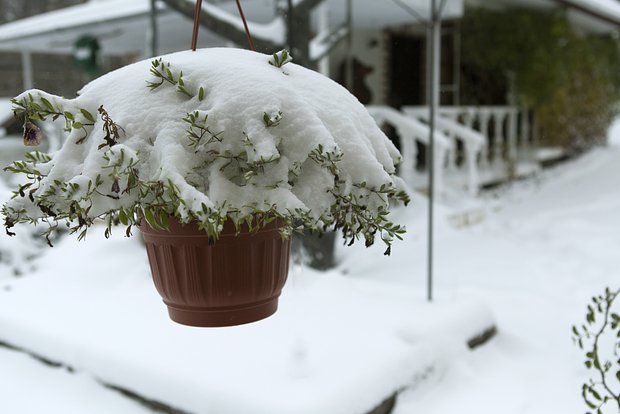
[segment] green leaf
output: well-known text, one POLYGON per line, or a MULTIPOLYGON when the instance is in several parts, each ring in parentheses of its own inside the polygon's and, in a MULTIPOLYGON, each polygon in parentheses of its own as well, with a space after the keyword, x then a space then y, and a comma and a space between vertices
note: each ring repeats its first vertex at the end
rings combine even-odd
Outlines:
POLYGON ((602 399, 599 393, 591 387, 589 387, 588 390, 593 397, 597 400, 601 401, 602 399))
POLYGON ((162 228, 167 229, 169 228, 169 219, 168 215, 164 210, 160 210, 159 216, 159 220, 162 228))
POLYGON ((41 101, 49 111, 53 112, 54 110, 54 108, 50 101, 43 97, 40 98, 41 101))
POLYGON ((150 226, 155 229, 160 229, 160 227, 156 221, 153 214, 151 210, 147 208, 143 208, 144 217, 145 219, 150 226))
POLYGON ((82 123, 78 121, 74 121, 72 124, 72 128, 76 129, 80 129, 84 126, 83 125, 82 123))
POLYGON ((205 91, 203 87, 200 87, 198 97, 201 102, 203 100, 205 95, 205 91))
POLYGON ((74 120, 74 116, 71 112, 65 111, 64 114, 64 116, 68 119, 72 121, 74 120))
POLYGON ((95 120, 93 116, 90 112, 85 109, 80 109, 80 111, 86 120, 93 123, 95 122, 95 120))
POLYGON ((128 223, 128 218, 124 210, 125 209, 119 209, 118 216, 119 220, 123 225, 127 225, 128 223))
POLYGON ((585 402, 588 406, 589 407, 596 410, 597 406, 588 400, 587 399, 583 401, 585 401, 585 402))

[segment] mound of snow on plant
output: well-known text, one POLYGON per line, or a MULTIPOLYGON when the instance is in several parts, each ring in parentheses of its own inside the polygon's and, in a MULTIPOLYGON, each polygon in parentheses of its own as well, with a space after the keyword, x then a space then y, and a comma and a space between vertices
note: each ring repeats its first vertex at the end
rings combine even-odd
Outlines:
MULTIPOLYGON (((225 216, 239 222, 259 212, 284 217, 289 225, 296 218, 308 227, 317 229, 333 224, 372 239, 377 231, 376 219, 383 220, 390 198, 404 199, 402 181, 393 175, 400 155, 355 97, 335 82, 315 72, 291 63, 286 52, 270 56, 239 49, 216 48, 181 52, 133 64, 103 76, 84 87, 77 98, 68 100, 36 90, 27 91, 16 98, 18 108, 33 120, 52 118, 65 120, 69 135, 63 148, 49 159, 33 159, 31 164, 16 168, 17 172, 40 171, 42 179, 30 186, 35 203, 26 196, 9 206, 8 214, 14 222, 24 215, 42 217, 68 211, 67 218, 82 222, 114 210, 125 209, 130 221, 141 208, 164 206, 183 221, 198 219, 210 234, 217 234, 225 216)), ((27 128, 25 139, 37 142, 38 130, 27 128)), ((389 241, 394 234, 385 234, 379 222, 380 237, 389 241)))

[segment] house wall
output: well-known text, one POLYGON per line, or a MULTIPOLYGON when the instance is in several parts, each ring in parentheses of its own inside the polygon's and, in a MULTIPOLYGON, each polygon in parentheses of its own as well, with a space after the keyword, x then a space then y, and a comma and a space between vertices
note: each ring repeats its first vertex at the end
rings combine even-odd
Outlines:
MULTIPOLYGON (((423 26, 409 26, 378 29, 355 28, 352 37, 352 57, 373 71, 369 73, 362 69, 356 70, 358 87, 360 81, 359 77, 363 76, 363 84, 370 92, 371 98, 368 102, 361 99, 359 91, 355 90, 354 93, 362 103, 373 105, 389 105, 393 106, 425 104, 426 98, 426 62, 426 35, 423 26), (405 98, 394 95, 393 91, 407 94, 405 98), (391 83, 400 81, 408 82, 406 86, 391 83), (392 68, 392 64, 402 64, 403 68, 392 68), (403 56, 392 56, 400 52, 403 56)), ((458 25, 452 21, 444 23, 442 33, 442 48, 441 103, 445 105, 454 105, 459 103, 459 64, 458 25)), ((330 76, 345 85, 343 70, 342 70, 347 54, 347 42, 343 42, 330 54, 330 76)))
MULTIPOLYGON (((353 29, 351 56, 356 59, 365 66, 369 67, 373 70, 364 77, 363 83, 369 89, 371 98, 367 104, 376 105, 382 105, 386 104, 386 57, 386 40, 383 30, 377 29, 353 29)), ((330 55, 330 76, 342 84, 345 84, 343 68, 347 54, 347 42, 343 40, 330 55)))
MULTIPOLYGON (((79 89, 91 80, 100 75, 97 74, 87 74, 74 65, 72 56, 44 54, 32 54, 33 78, 33 87, 44 90, 53 94, 69 97, 74 97, 79 89)), ((22 76, 22 63, 20 53, 6 53, 0 53, 0 97, 12 97, 22 92, 24 88, 22 76)), ((100 61, 101 73, 105 73, 131 62, 118 56, 113 58, 105 58, 100 61)))
MULTIPOLYGON (((52 93, 69 97, 73 97, 82 86, 95 76, 85 73, 73 65, 73 57, 67 56, 44 54, 32 54, 33 84, 35 88, 42 89, 52 93)), ((4 23, 53 10, 85 2, 84 0, 0 0, 0 23, 4 23)), ((0 52, 0 97, 12 97, 20 93, 24 88, 21 53, 17 52, 0 52)), ((103 73, 121 66, 126 63, 122 59, 116 58, 100 62, 103 73)))

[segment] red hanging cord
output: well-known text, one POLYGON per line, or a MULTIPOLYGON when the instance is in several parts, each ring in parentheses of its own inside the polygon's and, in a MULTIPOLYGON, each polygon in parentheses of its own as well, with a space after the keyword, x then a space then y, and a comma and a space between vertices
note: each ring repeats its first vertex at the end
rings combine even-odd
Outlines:
POLYGON ((192 37, 192 51, 196 51, 198 35, 199 27, 199 22, 200 14, 202 7, 202 0, 197 0, 195 10, 194 19, 194 23, 192 37))
MULTIPOLYGON (((192 37, 192 46, 191 44, 192 51, 196 51, 199 28, 200 15, 202 8, 202 0, 197 0, 195 9, 194 18, 194 23, 192 37)), ((251 50, 254 51, 256 50, 253 40, 251 36, 247 22, 239 0, 236 0, 237 5, 240 16, 243 22, 246 34, 251 50)))
POLYGON ((239 13, 243 22, 246 34, 250 47, 251 50, 254 51, 256 50, 255 47, 253 40, 251 36, 247 22, 239 0, 236 0, 237 5, 239 13))

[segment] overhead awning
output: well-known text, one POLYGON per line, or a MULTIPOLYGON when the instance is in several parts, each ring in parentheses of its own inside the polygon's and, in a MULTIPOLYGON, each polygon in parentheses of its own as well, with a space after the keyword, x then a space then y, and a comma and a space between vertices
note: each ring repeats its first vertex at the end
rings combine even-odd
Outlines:
POLYGON ((584 24, 589 24, 592 30, 601 29, 599 30, 609 29, 613 29, 617 30, 620 26, 620 3, 615 0, 555 0, 555 2, 568 7, 573 13, 577 19, 582 19, 584 24))
MULTIPOLYGON (((150 0, 100 0, 61 9, 33 16, 2 25, 0 25, 0 50, 26 50, 34 52, 59 53, 68 54, 72 52, 76 40, 83 35, 95 36, 99 41, 102 54, 142 53, 146 46, 146 34, 149 20, 150 0)), ((162 4, 158 3, 159 41, 162 51, 179 50, 180 47, 188 48, 190 44, 192 21, 177 13, 165 9, 162 4)), ((222 40, 214 35, 207 36, 203 33, 200 40, 204 46, 208 46, 210 41, 218 41, 221 45, 222 40)))
MULTIPOLYGON (((0 26, 0 50, 26 50, 34 52, 61 53, 71 53, 76 39, 83 35, 89 35, 98 38, 101 54, 113 54, 140 53, 146 48, 146 33, 149 26, 150 0, 92 0, 86 3, 26 18, 0 26)), ((423 18, 428 18, 430 0, 353 0, 353 22, 356 27, 382 27, 410 23, 416 19, 402 7, 403 3, 423 18)), ((179 13, 167 9, 162 2, 158 2, 158 40, 160 53, 164 53, 189 48, 191 41, 192 21, 179 13)), ((249 20, 253 21, 258 29, 273 32, 274 39, 283 38, 284 33, 278 33, 278 29, 284 29, 283 25, 268 26, 276 20, 274 0, 244 0, 243 6, 249 20)), ((238 18, 234 0, 203 3, 203 9, 208 8, 223 17, 238 18)), ((330 11, 330 23, 335 26, 345 21, 346 0, 328 0, 330 11)), ((224 45, 227 41, 206 30, 201 30, 198 45, 202 47, 224 45)), ((457 18, 463 14, 463 0, 447 0, 443 18, 457 18)))
POLYGON ((490 5, 492 2, 495 6, 508 5, 519 7, 526 7, 548 9, 560 7, 565 8, 569 20, 582 29, 591 32, 608 32, 617 31, 620 26, 620 2, 613 0, 468 0, 479 6, 490 5))

